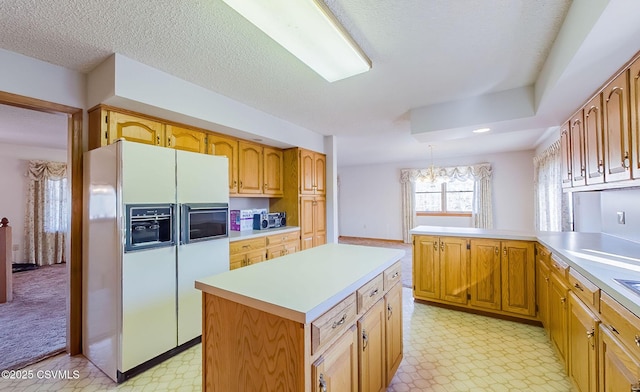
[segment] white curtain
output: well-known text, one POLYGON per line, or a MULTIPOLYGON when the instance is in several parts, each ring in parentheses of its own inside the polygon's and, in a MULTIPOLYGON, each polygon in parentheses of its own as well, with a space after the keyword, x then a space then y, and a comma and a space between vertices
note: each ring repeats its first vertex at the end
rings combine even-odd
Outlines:
POLYGON ((29 178, 29 187, 26 216, 25 231, 27 246, 27 256, 30 263, 41 265, 47 265, 65 262, 64 256, 68 222, 69 216, 67 198, 68 193, 66 175, 66 163, 33 160, 29 162, 29 166, 27 174, 29 178))
POLYGON ((445 178, 449 181, 455 181, 474 180, 474 186, 472 216, 473 226, 479 228, 493 228, 492 195, 492 187, 491 183, 492 173, 491 166, 488 162, 471 166, 462 166, 420 169, 402 169, 400 181, 402 186, 403 239, 405 243, 410 243, 411 239, 410 230, 415 227, 415 182, 419 179, 428 179, 435 175, 441 178, 445 178))
POLYGON ((563 196, 561 181, 561 157, 560 142, 559 140, 554 143, 538 156, 534 157, 534 181, 535 203, 535 214, 536 230, 541 231, 559 231, 563 230, 563 220, 568 222, 568 212, 563 214, 563 196), (563 215, 567 216, 563 219, 563 215))

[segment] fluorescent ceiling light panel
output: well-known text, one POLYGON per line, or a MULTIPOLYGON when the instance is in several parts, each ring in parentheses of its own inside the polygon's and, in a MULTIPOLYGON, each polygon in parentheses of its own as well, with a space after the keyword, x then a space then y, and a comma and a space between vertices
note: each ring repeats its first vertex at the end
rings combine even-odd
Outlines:
POLYGON ((488 132, 492 129, 488 128, 479 128, 472 131, 474 133, 483 133, 488 132))
POLYGON ((222 0, 228 5, 328 81, 332 82, 368 71, 371 67, 371 62, 368 58, 338 22, 325 4, 318 0, 222 0))

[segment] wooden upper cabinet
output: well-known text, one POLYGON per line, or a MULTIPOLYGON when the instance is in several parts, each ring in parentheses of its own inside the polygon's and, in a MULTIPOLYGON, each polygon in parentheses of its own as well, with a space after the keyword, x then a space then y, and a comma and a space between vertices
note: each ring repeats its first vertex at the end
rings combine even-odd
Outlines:
POLYGON ((632 144, 631 148, 632 154, 631 165, 632 163, 632 174, 633 178, 640 178, 640 57, 634 61, 630 67, 630 87, 629 91, 630 99, 630 112, 631 124, 632 144))
POLYGON ((238 193, 243 194, 261 194, 263 187, 263 169, 262 146, 257 144, 241 141, 238 142, 239 148, 238 170, 239 186, 238 193))
POLYGON ((165 128, 164 124, 156 121, 149 120, 131 115, 119 113, 112 111, 108 111, 108 144, 111 144, 120 138, 124 138, 129 141, 154 145, 164 145, 165 128))
POLYGON ((301 149, 299 150, 300 172, 300 194, 326 194, 326 155, 307 150, 301 149))
POLYGON ((602 126, 602 94, 598 94, 585 105, 584 110, 584 138, 585 152, 586 174, 586 182, 588 185, 600 183, 604 181, 603 133, 602 126))
POLYGON ((560 132, 561 163, 561 179, 563 188, 567 188, 571 187, 572 183, 572 159, 571 148, 570 127, 570 123, 569 121, 562 125, 560 132))
POLYGON ((238 193, 238 140, 211 134, 207 138, 207 153, 211 155, 224 156, 228 157, 229 167, 229 192, 232 196, 238 193))
POLYGON ((605 178, 607 182, 625 180, 631 178, 630 162, 631 156, 631 142, 629 122, 629 112, 628 108, 629 98, 629 72, 626 70, 605 87, 603 94, 603 102, 605 158, 605 178))
POLYGON ((284 187, 284 174, 283 151, 279 149, 268 147, 263 147, 263 154, 264 180, 263 193, 267 195, 276 196, 282 196, 284 187))
POLYGON ((207 134, 204 132, 171 125, 166 125, 166 141, 165 146, 176 149, 198 153, 205 153, 207 149, 206 142, 206 138, 207 134))
POLYGON ((579 110, 570 120, 570 134, 572 158, 572 186, 579 186, 587 184, 586 183, 585 142, 583 110, 579 110))

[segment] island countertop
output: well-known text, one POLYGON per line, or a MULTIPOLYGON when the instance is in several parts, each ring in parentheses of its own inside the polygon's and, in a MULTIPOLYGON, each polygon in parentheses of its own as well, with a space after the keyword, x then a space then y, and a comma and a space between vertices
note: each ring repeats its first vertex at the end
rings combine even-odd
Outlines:
POLYGON ((425 225, 414 227, 410 232, 411 234, 416 235, 456 236, 479 238, 489 238, 511 240, 537 241, 536 233, 534 232, 507 230, 487 229, 464 227, 427 226, 425 225))
POLYGON ((204 292, 305 324, 314 320, 340 301, 392 265, 404 255, 404 250, 342 244, 328 244, 231 271, 196 280, 195 287, 204 292))

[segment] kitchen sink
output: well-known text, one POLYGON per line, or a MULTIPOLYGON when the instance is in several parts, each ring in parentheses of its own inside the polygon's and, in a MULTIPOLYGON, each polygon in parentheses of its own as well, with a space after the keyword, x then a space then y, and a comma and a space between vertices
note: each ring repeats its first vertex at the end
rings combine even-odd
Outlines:
POLYGON ((632 291, 636 294, 640 296, 640 281, 628 280, 619 279, 615 279, 616 281, 626 287, 632 291))

